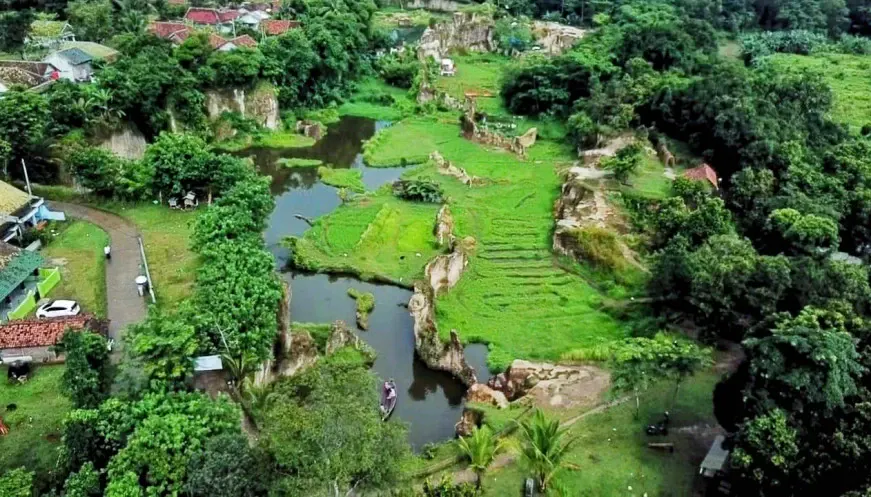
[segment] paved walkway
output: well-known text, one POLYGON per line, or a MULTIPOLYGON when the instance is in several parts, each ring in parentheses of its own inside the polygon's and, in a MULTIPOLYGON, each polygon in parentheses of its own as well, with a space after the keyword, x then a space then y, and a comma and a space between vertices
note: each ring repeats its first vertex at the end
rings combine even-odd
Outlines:
POLYGON ((79 205, 62 202, 50 201, 49 205, 51 209, 65 212, 68 217, 77 218, 98 225, 109 234, 111 246, 111 258, 106 265, 106 285, 108 305, 109 336, 115 340, 118 351, 122 344, 121 333, 129 324, 141 321, 146 317, 146 299, 139 296, 134 280, 140 273, 140 263, 141 259, 138 238, 139 234, 135 225, 119 216, 105 211, 79 205))

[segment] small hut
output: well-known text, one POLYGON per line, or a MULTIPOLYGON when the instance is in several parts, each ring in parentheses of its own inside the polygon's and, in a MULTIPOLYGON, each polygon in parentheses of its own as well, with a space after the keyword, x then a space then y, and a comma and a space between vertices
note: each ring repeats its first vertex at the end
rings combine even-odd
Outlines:
POLYGON ((719 189, 719 181, 717 173, 710 165, 704 163, 696 167, 689 169, 684 172, 683 176, 694 181, 706 181, 710 183, 716 191, 719 189))

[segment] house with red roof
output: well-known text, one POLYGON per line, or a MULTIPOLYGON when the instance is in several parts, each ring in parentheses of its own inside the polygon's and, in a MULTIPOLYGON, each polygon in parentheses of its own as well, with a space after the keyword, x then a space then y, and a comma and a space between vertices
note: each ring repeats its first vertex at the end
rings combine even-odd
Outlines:
POLYGON ((32 361, 59 361, 64 359, 52 349, 57 344, 68 329, 76 331, 87 329, 105 335, 108 328, 108 322, 89 314, 79 314, 81 315, 52 318, 40 318, 17 320, 10 321, 0 326, 0 358, 6 361, 10 358, 29 356, 32 361))
POLYGON ((196 26, 204 26, 213 27, 224 32, 234 32, 235 25, 234 21, 240 16, 240 12, 236 10, 220 10, 211 8, 195 7, 189 8, 184 17, 185 21, 196 26))
POLYGON ((261 32, 266 36, 278 36, 284 34, 290 30, 300 26, 300 22, 291 20, 281 20, 269 19, 261 22, 260 25, 261 32))
POLYGON ((168 40, 177 45, 183 43, 185 39, 190 36, 190 27, 180 22, 158 22, 156 21, 149 24, 147 28, 147 31, 160 38, 168 40))
POLYGON ((710 165, 704 163, 696 167, 686 170, 683 174, 684 177, 696 181, 706 181, 710 183, 716 191, 719 189, 719 179, 717 173, 710 165))

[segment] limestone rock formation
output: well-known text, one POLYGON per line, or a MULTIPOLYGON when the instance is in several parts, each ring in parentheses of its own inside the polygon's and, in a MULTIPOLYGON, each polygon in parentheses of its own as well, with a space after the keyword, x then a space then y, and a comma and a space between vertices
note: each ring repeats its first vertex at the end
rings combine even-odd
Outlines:
POLYGON ((456 285, 460 278, 468 263, 468 258, 465 252, 460 249, 456 248, 451 254, 437 256, 425 266, 425 275, 434 295, 438 295, 448 290, 456 285))
POLYGON ((313 366, 318 360, 318 355, 317 344, 307 331, 292 333, 289 341, 287 353, 280 365, 280 376, 292 376, 313 366))
POLYGON ((524 151, 534 145, 536 141, 537 137, 537 128, 533 127, 528 130, 522 135, 516 138, 517 143, 524 151))
POLYGON ((412 0, 411 2, 405 4, 405 8, 409 10, 416 9, 422 9, 430 11, 453 12, 460 10, 460 8, 466 4, 457 2, 452 0, 412 0))
POLYGON ((451 330, 450 341, 446 343, 442 342, 433 318, 434 310, 432 289, 423 287, 423 285, 415 285, 415 291, 407 305, 414 321, 415 348, 420 358, 432 369, 445 371, 451 373, 467 386, 474 385, 477 381, 475 370, 466 362, 463 347, 455 330, 451 330))
POLYGON ((461 132, 463 137, 471 141, 488 146, 493 146, 505 149, 525 158, 527 149, 534 144, 537 136, 537 129, 533 128, 527 131, 524 135, 520 136, 510 137, 477 124, 474 100, 470 98, 466 100, 466 108, 467 110, 461 118, 461 132))
POLYGON ((487 404, 500 408, 500 409, 508 407, 508 400, 503 392, 491 388, 486 384, 480 383, 476 383, 469 388, 466 395, 466 400, 469 402, 475 402, 487 404))
POLYGON ((134 160, 138 160, 142 158, 147 146, 147 142, 143 134, 133 122, 126 121, 117 128, 110 130, 100 130, 97 135, 98 147, 102 148, 109 151, 122 158, 134 160))
POLYGON ((435 233, 438 244, 443 247, 452 245, 454 222, 450 209, 447 204, 444 204, 438 212, 436 220, 435 233))
POLYGON ((480 426, 482 419, 482 415, 480 411, 473 409, 465 408, 460 419, 455 425, 455 432, 457 436, 462 437, 470 435, 475 427, 480 426))
POLYGON ((514 400, 520 396, 522 392, 514 382, 509 379, 505 373, 501 373, 490 378, 486 384, 492 389, 500 392, 510 401, 514 400))
POLYGON ((344 321, 338 320, 332 324, 331 331, 326 344, 326 354, 329 355, 346 346, 352 346, 357 348, 361 346, 361 339, 348 327, 344 321))
POLYGON ((452 50, 461 49, 472 52, 489 52, 494 50, 496 46, 493 36, 495 24, 491 17, 472 13, 455 12, 451 20, 447 22, 440 23, 426 29, 419 40, 418 57, 422 59, 432 56, 438 60, 448 55, 452 50))
POLYGON ((538 405, 565 408, 573 408, 585 405, 594 405, 609 386, 610 376, 607 371, 593 366, 567 366, 544 363, 535 363, 523 360, 514 360, 505 374, 506 378, 515 385, 519 386, 520 395, 524 395, 538 405))
POLYGON ((585 36, 590 31, 574 27, 553 22, 539 21, 533 22, 533 34, 538 44, 542 46, 543 52, 555 55, 560 54, 569 49, 585 36))
POLYGON ((308 137, 318 140, 322 138, 324 134, 324 126, 320 122, 307 120, 302 120, 296 122, 296 132, 308 137))
POLYGON ((243 88, 236 88, 221 90, 207 90, 206 95, 206 107, 209 118, 214 120, 219 118, 225 111, 237 112, 244 117, 255 121, 266 129, 275 130, 280 127, 279 107, 277 99, 277 93, 274 87, 267 83, 261 83, 253 90, 247 90, 243 88))
POLYGON ((453 177, 457 179, 465 185, 470 186, 476 185, 482 183, 481 179, 475 176, 470 176, 464 168, 460 168, 455 166, 441 155, 438 151, 434 151, 430 156, 430 160, 434 161, 438 173, 444 175, 453 177))

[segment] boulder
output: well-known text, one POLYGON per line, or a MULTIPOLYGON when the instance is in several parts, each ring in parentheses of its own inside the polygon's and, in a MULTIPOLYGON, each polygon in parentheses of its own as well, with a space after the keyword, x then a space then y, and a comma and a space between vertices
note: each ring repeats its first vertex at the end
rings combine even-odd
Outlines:
POLYGON ((469 388, 466 395, 466 400, 469 402, 475 402, 487 404, 497 407, 501 409, 508 407, 508 401, 504 393, 493 389, 485 384, 480 383, 476 383, 469 388))
POLYGON ((460 420, 455 425, 455 432, 458 437, 463 437, 470 435, 475 427, 479 427, 482 421, 482 416, 479 411, 472 409, 464 409, 460 420))
POLYGON ((516 384, 507 377, 505 373, 501 373, 490 378, 486 384, 492 389, 503 393, 509 401, 515 400, 519 395, 520 391, 516 384))
POLYGON ((338 320, 332 324, 331 331, 326 344, 326 354, 329 355, 346 346, 351 346, 358 347, 360 344, 360 338, 348 327, 344 321, 338 320))
POLYGON ((505 373, 505 379, 517 386, 517 395, 523 395, 532 400, 536 405, 567 408, 596 404, 609 385, 611 376, 602 369, 592 366, 568 366, 545 363, 536 363, 516 359, 505 373))
POLYGON ((436 221, 435 234, 439 245, 443 247, 450 246, 452 242, 454 223, 453 217, 447 204, 445 204, 438 212, 436 221))
POLYGON ((537 128, 531 128, 521 136, 517 137, 517 142, 523 149, 527 149, 535 144, 537 137, 537 128))
POLYGON ((296 122, 296 132, 302 134, 307 137, 313 138, 315 140, 320 140, 324 134, 324 126, 320 122, 307 120, 302 120, 296 122))

